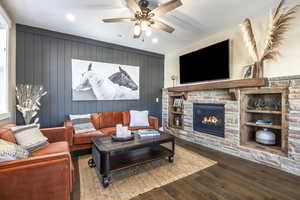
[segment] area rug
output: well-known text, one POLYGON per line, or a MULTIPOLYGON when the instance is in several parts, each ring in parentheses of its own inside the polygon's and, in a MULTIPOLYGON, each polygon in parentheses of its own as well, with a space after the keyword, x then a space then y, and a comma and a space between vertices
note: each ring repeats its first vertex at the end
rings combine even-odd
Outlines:
POLYGON ((216 162, 179 146, 176 146, 175 151, 175 159, 174 163, 169 163, 167 159, 165 160, 154 161, 150 163, 120 171, 112 174, 112 181, 108 188, 103 188, 94 168, 89 168, 87 164, 89 159, 91 158, 91 155, 80 156, 78 160, 80 177, 80 199, 83 200, 123 200, 128 200, 138 195, 149 191, 153 189, 164 185, 170 183, 216 164, 216 162))

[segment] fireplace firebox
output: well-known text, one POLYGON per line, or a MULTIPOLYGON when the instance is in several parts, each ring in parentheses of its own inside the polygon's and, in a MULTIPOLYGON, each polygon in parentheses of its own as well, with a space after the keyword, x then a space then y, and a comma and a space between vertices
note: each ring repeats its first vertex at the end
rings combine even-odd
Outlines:
POLYGON ((193 129, 196 131, 203 133, 210 134, 215 136, 224 137, 225 121, 224 123, 225 117, 225 111, 224 104, 204 104, 194 103, 193 106, 193 129))

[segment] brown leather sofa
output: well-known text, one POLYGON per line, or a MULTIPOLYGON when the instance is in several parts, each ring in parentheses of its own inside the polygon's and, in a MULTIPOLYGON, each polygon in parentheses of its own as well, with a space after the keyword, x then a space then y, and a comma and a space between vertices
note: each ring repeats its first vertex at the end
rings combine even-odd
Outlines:
MULTIPOLYGON (((41 129, 41 132, 47 137, 50 144, 32 153, 30 158, 6 162, 0 162, 0 199, 15 200, 23 199, 38 200, 51 200, 55 199, 64 200, 69 200, 72 189, 72 185, 74 178, 74 171, 67 141, 67 134, 66 130, 63 126, 62 128, 57 128, 41 129)), ((10 128, 14 126, 13 123, 0 128, 0 139, 16 143, 16 141, 10 128)))
MULTIPOLYGON (((116 128, 115 128, 117 124, 122 124, 125 126, 129 126, 130 120, 130 115, 129 111, 125 111, 121 112, 105 112, 98 114, 91 114, 91 119, 96 130, 97 131, 87 133, 79 134, 75 134, 74 131, 72 124, 70 121, 65 121, 65 126, 67 130, 68 134, 68 140, 70 147, 72 151, 76 150, 85 149, 91 148, 92 144, 91 139, 91 137, 96 136, 107 135, 116 133, 116 128)), ((159 122, 158 118, 149 116, 149 125, 151 126, 145 127, 129 127, 129 130, 149 129, 159 129, 159 122)))

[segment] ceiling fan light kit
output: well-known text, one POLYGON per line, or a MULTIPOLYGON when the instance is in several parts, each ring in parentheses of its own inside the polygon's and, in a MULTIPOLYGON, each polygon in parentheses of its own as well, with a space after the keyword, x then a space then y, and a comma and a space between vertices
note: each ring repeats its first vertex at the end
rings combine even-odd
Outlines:
POLYGON ((139 37, 140 36, 142 31, 141 27, 139 23, 136 23, 134 26, 134 37, 139 37))
POLYGON ((145 33, 147 37, 151 36, 152 32, 151 28, 154 28, 162 30, 169 33, 172 33, 175 29, 166 24, 165 24, 154 19, 153 18, 153 17, 157 17, 165 14, 181 6, 182 4, 181 0, 172 0, 168 2, 163 4, 156 8, 152 10, 148 8, 149 4, 149 0, 140 0, 137 4, 135 0, 126 0, 128 6, 134 13, 134 18, 119 18, 107 19, 103 19, 103 22, 107 23, 124 22, 135 22, 134 27, 134 33, 133 37, 136 38, 140 38, 143 33, 145 33))
POLYGON ((150 24, 148 21, 143 20, 142 22, 141 20, 141 27, 142 31, 145 31, 149 28, 150 24))

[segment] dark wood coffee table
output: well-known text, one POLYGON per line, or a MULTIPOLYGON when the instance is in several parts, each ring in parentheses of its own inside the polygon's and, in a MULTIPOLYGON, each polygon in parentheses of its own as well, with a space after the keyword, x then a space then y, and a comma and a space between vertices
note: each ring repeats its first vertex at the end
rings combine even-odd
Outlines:
POLYGON ((159 159, 168 158, 170 163, 174 161, 175 147, 175 140, 174 136, 160 131, 161 135, 157 136, 142 138, 136 134, 134 136, 134 140, 125 142, 113 142, 111 136, 100 136, 92 137, 91 139, 93 143, 92 152, 92 160, 91 158, 88 163, 91 168, 96 167, 96 170, 99 177, 102 177, 101 181, 104 187, 108 186, 111 180, 111 173, 114 171, 128 168, 130 167, 139 165, 159 159), (171 143, 171 148, 170 149, 162 145, 162 144, 171 143))

